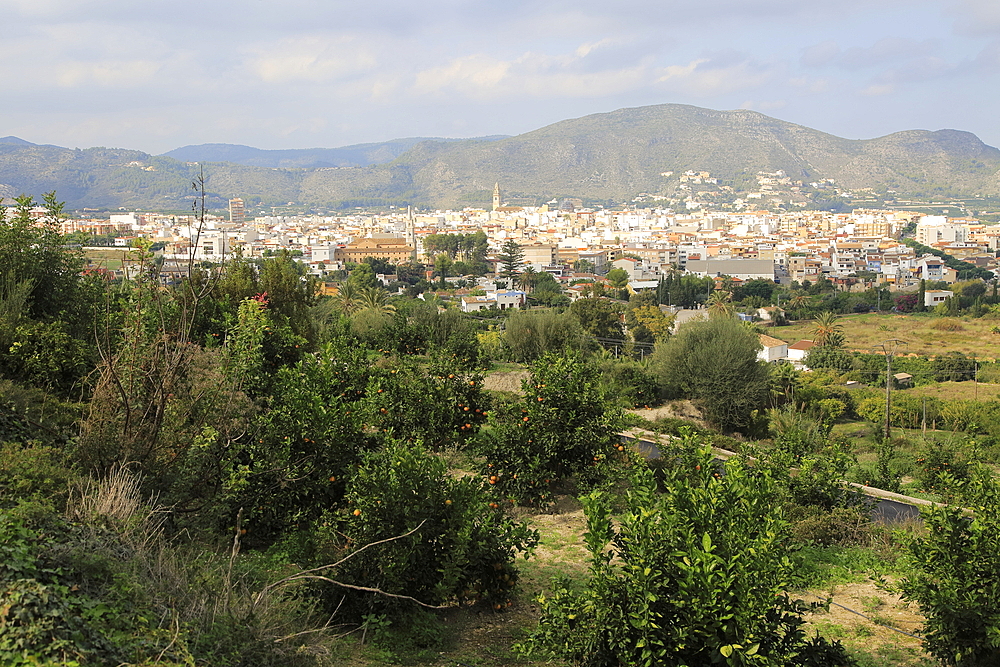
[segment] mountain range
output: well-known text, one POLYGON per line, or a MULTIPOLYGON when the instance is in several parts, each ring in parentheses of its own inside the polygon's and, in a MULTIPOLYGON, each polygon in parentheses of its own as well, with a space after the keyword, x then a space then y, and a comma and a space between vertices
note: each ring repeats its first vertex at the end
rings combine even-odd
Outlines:
POLYGON ((412 138, 337 148, 272 151, 225 144, 186 146, 157 157, 135 150, 99 148, 75 149, 33 144, 14 137, 0 138, 0 197, 53 190, 72 208, 173 210, 191 207, 193 179, 203 171, 212 206, 239 195, 253 205, 297 204, 322 208, 411 204, 441 208, 488 204, 494 183, 499 182, 508 198, 536 200, 567 196, 602 202, 622 202, 642 193, 666 193, 677 186, 677 175, 687 170, 705 171, 738 191, 756 187, 756 173, 783 170, 791 179, 806 182, 833 179, 840 188, 893 190, 901 195, 965 196, 1000 195, 1000 151, 967 132, 955 130, 907 130, 868 140, 846 139, 747 110, 719 111, 684 105, 667 104, 625 109, 566 120, 514 137, 495 136, 464 140, 412 138))

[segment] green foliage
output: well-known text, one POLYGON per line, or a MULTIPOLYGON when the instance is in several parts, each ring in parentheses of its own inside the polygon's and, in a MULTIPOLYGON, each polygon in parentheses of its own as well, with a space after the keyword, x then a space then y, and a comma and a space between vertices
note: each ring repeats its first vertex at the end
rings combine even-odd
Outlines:
POLYGON ((921 511, 928 529, 926 535, 913 541, 910 547, 911 569, 900 585, 904 596, 918 604, 925 618, 924 645, 929 653, 946 665, 958 667, 985 667, 996 664, 1000 658, 1000 547, 996 541, 1000 531, 1000 506, 996 484, 988 475, 981 475, 971 483, 968 495, 973 501, 974 514, 970 516, 958 506, 936 506, 921 511))
POLYGON ((373 375, 366 390, 366 398, 363 404, 367 422, 380 431, 407 442, 421 442, 434 451, 440 450, 449 445, 459 445, 475 435, 487 415, 487 401, 482 391, 482 375, 462 373, 453 361, 435 360, 425 372, 414 364, 388 359, 388 364, 373 375))
POLYGON ((921 488, 925 491, 951 495, 970 479, 973 471, 973 461, 971 448, 963 443, 927 441, 918 453, 916 476, 921 488))
MULTIPOLYGON (((339 567, 338 575, 343 582, 375 588, 389 594, 413 597, 426 605, 439 605, 452 600, 485 600, 494 606, 507 604, 517 581, 517 570, 513 564, 518 553, 526 556, 537 543, 537 534, 505 515, 500 506, 500 496, 481 478, 473 476, 457 478, 450 475, 445 461, 418 446, 388 441, 383 449, 367 454, 351 483, 346 505, 344 531, 350 546, 344 556, 359 553, 339 567)), ((413 604, 409 601, 370 595, 360 607, 370 613, 413 604)), ((342 596, 342 589, 328 592, 334 607, 342 596)))
POLYGON ((486 458, 481 470, 502 494, 529 503, 544 503, 551 499, 551 485, 558 480, 576 476, 584 483, 592 483, 608 472, 602 466, 610 463, 619 453, 620 410, 607 404, 596 367, 574 352, 565 356, 545 355, 534 364, 530 378, 522 382, 523 398, 516 404, 496 407, 490 414, 490 429, 484 435, 481 452, 486 458))
POLYGON ((569 307, 569 312, 575 317, 586 332, 593 336, 601 338, 623 338, 623 333, 621 317, 623 309, 620 304, 612 300, 604 298, 579 298, 569 307))
POLYGON ((957 382, 974 379, 976 370, 976 360, 960 352, 951 351, 934 358, 933 363, 934 380, 938 382, 957 382))
POLYGON ((776 483, 733 460, 720 475, 707 448, 667 470, 670 478, 660 495, 650 472, 639 472, 625 498, 626 511, 612 524, 609 497, 596 492, 583 499, 588 518, 587 547, 591 558, 590 577, 584 590, 571 590, 565 583, 549 595, 540 597, 542 620, 523 648, 531 655, 589 665, 775 665, 852 665, 843 650, 820 639, 806 640, 801 613, 805 607, 786 596, 792 564, 784 554, 788 534, 779 506, 772 502, 776 483))
POLYGON ((560 314, 552 311, 519 311, 512 313, 507 321, 504 333, 504 342, 511 360, 526 362, 540 358, 544 353, 556 353, 566 350, 583 350, 591 343, 574 317, 567 313, 560 314))
POLYGON ((651 361, 651 368, 657 375, 667 398, 680 397, 690 398, 700 405, 707 419, 724 428, 747 428, 752 424, 754 412, 762 407, 768 395, 768 372, 765 364, 758 361, 756 356, 760 346, 757 335, 735 320, 717 318, 706 321, 694 322, 683 325, 677 334, 656 349, 651 361))
POLYGON ((500 263, 500 269, 497 273, 497 277, 509 280, 516 279, 521 273, 524 262, 524 252, 521 246, 514 240, 512 239, 505 242, 497 256, 500 263))
POLYGON ((613 360, 609 359, 599 362, 602 377, 607 386, 606 393, 610 397, 617 397, 626 407, 640 407, 654 405, 659 403, 659 390, 656 378, 646 366, 631 360, 613 360))
POLYGON ((241 445, 228 460, 227 476, 224 480, 228 526, 242 507, 249 543, 263 545, 271 543, 285 533, 309 526, 342 500, 349 479, 365 452, 376 445, 362 427, 365 410, 364 400, 372 372, 364 351, 328 346, 316 355, 279 371, 275 384, 275 398, 269 410, 260 416, 254 438, 241 441, 241 445))
POLYGON ((77 480, 77 474, 69 467, 70 459, 62 449, 31 443, 24 445, 9 443, 0 443, 0 510, 13 510, 11 514, 18 514, 17 507, 28 512, 43 508, 50 512, 64 509, 71 482, 77 480))
POLYGON ((620 268, 613 268, 607 273, 606 278, 613 289, 623 290, 629 281, 629 276, 628 272, 620 268))

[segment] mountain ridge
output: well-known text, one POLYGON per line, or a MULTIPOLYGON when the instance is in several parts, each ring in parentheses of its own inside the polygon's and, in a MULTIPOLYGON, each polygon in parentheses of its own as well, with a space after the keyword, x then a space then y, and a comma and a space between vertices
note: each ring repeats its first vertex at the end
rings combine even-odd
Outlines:
POLYGON ((677 182, 663 175, 691 170, 707 171, 739 192, 756 187, 756 173, 783 171, 793 180, 806 182, 831 179, 844 188, 890 190, 903 194, 1000 195, 1000 150, 985 144, 974 134, 959 130, 904 130, 872 139, 847 139, 748 110, 721 111, 685 105, 665 104, 622 109, 565 120, 515 136, 452 140, 412 138, 331 149, 295 149, 272 151, 232 145, 185 147, 157 156, 126 149, 70 149, 0 140, 0 195, 20 192, 39 193, 54 189, 71 207, 188 208, 192 200, 191 179, 204 169, 215 206, 236 195, 265 205, 292 202, 315 207, 375 206, 406 203, 442 208, 487 203, 495 181, 513 198, 542 200, 557 196, 574 196, 597 201, 627 201, 638 194, 676 192, 677 182), (194 148, 229 151, 247 163, 176 159, 194 148))

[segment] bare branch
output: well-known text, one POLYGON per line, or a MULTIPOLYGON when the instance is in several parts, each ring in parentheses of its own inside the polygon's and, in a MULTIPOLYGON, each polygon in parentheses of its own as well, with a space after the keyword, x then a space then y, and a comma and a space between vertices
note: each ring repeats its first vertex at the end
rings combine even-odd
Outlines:
POLYGON ((348 560, 370 548, 382 544, 405 538, 416 532, 426 523, 426 518, 413 529, 403 534, 374 542, 370 543, 351 553, 337 562, 302 571, 284 578, 266 586, 255 596, 254 607, 258 605, 266 594, 278 587, 297 580, 312 578, 319 579, 347 588, 378 593, 390 597, 408 599, 428 608, 440 608, 419 601, 411 597, 387 593, 378 589, 359 587, 346 584, 313 574, 314 573, 338 567, 348 560))

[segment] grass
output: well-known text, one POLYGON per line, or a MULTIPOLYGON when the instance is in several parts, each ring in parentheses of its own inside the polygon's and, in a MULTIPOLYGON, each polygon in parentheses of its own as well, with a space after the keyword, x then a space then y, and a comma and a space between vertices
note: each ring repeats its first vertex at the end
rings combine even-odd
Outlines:
MULTIPOLYGON (((883 341, 889 338, 897 338, 904 341, 897 353, 931 356, 955 350, 979 358, 1000 359, 1000 336, 989 331, 998 324, 997 320, 984 318, 940 318, 927 313, 909 314, 868 313, 841 316, 837 321, 843 328, 847 348, 871 353, 883 341)), ((814 324, 812 320, 803 320, 790 325, 768 329, 768 334, 790 343, 805 339, 812 339, 814 324)))
POLYGON ((949 382, 935 383, 902 390, 911 395, 931 397, 946 400, 976 400, 983 401, 1000 399, 1000 384, 990 384, 979 382, 964 381, 966 382, 949 382))

